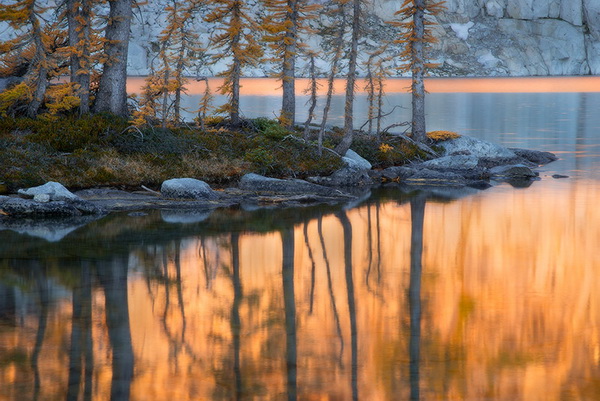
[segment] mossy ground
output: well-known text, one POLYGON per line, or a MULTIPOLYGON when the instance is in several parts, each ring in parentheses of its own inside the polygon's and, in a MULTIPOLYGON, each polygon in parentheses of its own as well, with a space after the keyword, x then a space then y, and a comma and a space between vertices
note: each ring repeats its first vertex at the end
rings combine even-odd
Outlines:
MULTIPOLYGON (((83 188, 103 186, 138 188, 142 185, 157 189, 164 180, 176 177, 194 177, 215 185, 227 185, 250 171, 270 176, 303 178, 313 175, 328 175, 344 165, 338 156, 326 150, 319 157, 314 141, 304 142, 300 132, 287 130, 276 121, 263 118, 244 121, 242 125, 234 129, 221 119, 207 121, 203 130, 195 126, 188 126, 166 129, 150 127, 140 129, 131 126, 128 121, 109 115, 82 116, 53 119, 1 118, 0 124, 0 190, 11 192, 19 188, 39 185, 49 181, 57 181, 70 188, 83 188)), ((358 134, 352 148, 377 167, 403 164, 420 156, 417 149, 397 137, 385 136, 378 140, 369 135, 358 134)), ((325 145, 332 147, 341 140, 341 133, 334 129, 325 136, 325 145)))

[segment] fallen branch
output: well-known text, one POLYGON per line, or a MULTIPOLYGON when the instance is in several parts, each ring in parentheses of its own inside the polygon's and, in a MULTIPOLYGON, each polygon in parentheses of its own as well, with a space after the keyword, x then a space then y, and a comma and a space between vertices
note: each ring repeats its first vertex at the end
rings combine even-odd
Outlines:
POLYGON ((163 195, 159 192, 153 190, 143 185, 141 185, 141 188, 153 194, 158 196, 162 196, 163 195))

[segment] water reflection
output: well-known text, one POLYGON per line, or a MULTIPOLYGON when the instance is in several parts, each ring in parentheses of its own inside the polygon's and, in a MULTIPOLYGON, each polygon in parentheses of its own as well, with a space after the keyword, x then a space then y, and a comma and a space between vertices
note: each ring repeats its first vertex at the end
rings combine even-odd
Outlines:
POLYGON ((57 243, 12 232, 0 232, 2 244, 28 243, 26 255, 3 246, 0 267, 0 392, 2 399, 136 400, 327 399, 381 400, 411 399, 520 400, 599 399, 600 387, 600 298, 595 290, 599 268, 600 216, 595 201, 600 195, 599 186, 580 185, 563 192, 542 183, 523 192, 506 186, 482 195, 450 201, 418 193, 406 194, 393 187, 349 210, 332 207, 247 213, 234 210, 213 214, 201 222, 183 223, 164 222, 158 212, 143 219, 116 215, 75 231, 57 243))

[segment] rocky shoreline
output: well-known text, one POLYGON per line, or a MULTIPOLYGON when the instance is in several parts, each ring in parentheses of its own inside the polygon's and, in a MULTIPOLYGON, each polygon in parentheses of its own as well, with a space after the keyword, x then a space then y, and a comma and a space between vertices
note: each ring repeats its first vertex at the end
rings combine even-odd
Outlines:
POLYGON ((215 190, 203 181, 191 178, 178 178, 164 181, 159 192, 148 190, 129 192, 106 188, 86 189, 72 193, 59 183, 51 182, 38 187, 23 189, 10 196, 0 196, 0 228, 14 225, 18 219, 58 218, 99 218, 113 211, 138 212, 153 209, 188 211, 189 218, 198 219, 194 214, 205 215, 218 208, 241 208, 245 209, 295 207, 322 203, 333 204, 353 201, 364 196, 372 187, 388 183, 404 186, 408 191, 421 190, 443 193, 452 198, 473 194, 502 182, 509 182, 516 186, 527 186, 539 177, 535 169, 557 159, 553 153, 522 149, 510 149, 467 136, 456 138, 437 143, 435 148, 439 156, 426 161, 374 171, 369 162, 351 151, 343 158, 346 166, 327 177, 311 177, 306 180, 271 178, 252 173, 244 175, 240 181, 238 187, 215 190))

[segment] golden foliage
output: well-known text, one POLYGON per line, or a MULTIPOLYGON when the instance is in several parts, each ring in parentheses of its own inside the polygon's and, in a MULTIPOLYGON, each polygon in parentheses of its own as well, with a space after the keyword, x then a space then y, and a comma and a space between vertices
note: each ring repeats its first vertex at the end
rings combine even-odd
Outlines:
POLYGON ((433 131, 427 132, 426 136, 430 139, 437 142, 439 141, 443 141, 451 139, 456 139, 460 137, 461 137, 461 135, 455 132, 451 131, 441 130, 436 130, 438 131, 433 131))
POLYGON ((0 93, 0 116, 5 117, 13 112, 16 106, 20 104, 28 102, 32 99, 33 93, 32 89, 25 83, 21 83, 1 92, 0 93))

